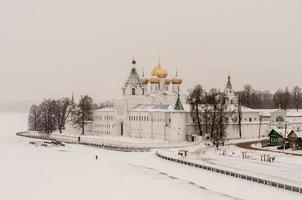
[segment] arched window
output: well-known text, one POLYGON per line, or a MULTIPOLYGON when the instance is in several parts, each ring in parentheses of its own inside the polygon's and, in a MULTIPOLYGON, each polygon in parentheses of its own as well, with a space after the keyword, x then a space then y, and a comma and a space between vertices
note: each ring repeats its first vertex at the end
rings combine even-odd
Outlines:
POLYGON ((135 95, 135 88, 132 88, 132 95, 135 95))

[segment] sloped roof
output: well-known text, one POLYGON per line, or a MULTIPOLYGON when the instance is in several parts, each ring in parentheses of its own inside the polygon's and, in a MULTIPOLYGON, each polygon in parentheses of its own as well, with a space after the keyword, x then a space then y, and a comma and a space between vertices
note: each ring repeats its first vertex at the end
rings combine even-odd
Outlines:
POLYGON ((286 129, 286 132, 285 129, 282 129, 274 128, 270 131, 269 136, 272 134, 277 134, 281 136, 282 137, 284 137, 285 134, 286 136, 292 132, 294 130, 290 129, 286 129))
POLYGON ((170 112, 174 110, 174 106, 169 104, 141 104, 136 106, 129 110, 132 111, 139 111, 154 112, 158 111, 159 112, 170 112))
POLYGON ((112 112, 115 110, 111 107, 104 107, 106 108, 102 108, 94 110, 96 112, 112 112))
POLYGON ((174 107, 175 110, 184 110, 184 108, 179 97, 179 94, 178 97, 174 107))
MULTIPOLYGON (((286 112, 286 116, 289 117, 302 117, 302 109, 297 111, 296 109, 287 109, 286 112)), ((279 110, 280 109, 252 109, 259 112, 263 115, 261 116, 271 116, 271 114, 279 110)))
POLYGON ((268 135, 271 137, 272 136, 274 136, 283 137, 283 136, 282 132, 278 129, 272 129, 268 135))
POLYGON ((228 77, 228 81, 227 82, 226 89, 231 89, 231 91, 233 87, 232 86, 231 79, 230 81, 231 77, 229 75, 228 77))
POLYGON ((124 89, 125 88, 129 85, 136 88, 141 87, 141 83, 140 78, 137 72, 136 68, 132 67, 134 68, 132 68, 127 80, 124 85, 124 89))
POLYGON ((292 135, 298 138, 302 138, 302 131, 296 131, 292 130, 289 135, 292 135))

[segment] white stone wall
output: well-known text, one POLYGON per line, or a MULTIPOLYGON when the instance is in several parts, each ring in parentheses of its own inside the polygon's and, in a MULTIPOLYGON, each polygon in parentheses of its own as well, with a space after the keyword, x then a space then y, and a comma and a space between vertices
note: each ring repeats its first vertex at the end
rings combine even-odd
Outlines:
POLYGON ((186 141, 186 113, 184 112, 175 112, 171 114, 171 133, 169 139, 169 141, 173 142, 177 142, 186 141))
POLYGON ((169 121, 170 117, 169 113, 161 112, 130 112, 128 116, 128 121, 127 125, 128 135, 132 137, 138 137, 156 139, 161 139, 165 140, 168 139, 168 135, 170 134, 170 125, 169 121))
POLYGON ((95 135, 116 135, 115 128, 116 124, 115 122, 115 118, 116 118, 113 111, 94 111, 94 116, 93 131, 95 135))
MULTIPOLYGON (((253 123, 247 122, 249 123, 242 123, 241 127, 242 133, 242 138, 258 138, 259 133, 259 129, 260 123, 258 122, 251 122, 253 123)), ((227 139, 239 139, 239 131, 238 124, 229 124, 226 130, 227 135, 227 139)), ((260 136, 263 137, 267 136, 268 134, 269 123, 262 123, 261 126, 260 132, 260 136)))

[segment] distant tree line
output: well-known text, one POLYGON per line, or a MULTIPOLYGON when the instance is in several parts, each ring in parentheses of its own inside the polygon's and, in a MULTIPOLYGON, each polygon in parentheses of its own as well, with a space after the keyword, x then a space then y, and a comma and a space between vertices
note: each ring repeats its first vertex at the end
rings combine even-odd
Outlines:
POLYGON ((28 120, 28 124, 29 130, 42 132, 49 134, 56 130, 62 133, 68 120, 72 121, 75 127, 81 129, 83 135, 85 132, 85 122, 92 120, 93 113, 93 109, 97 109, 105 105, 99 105, 93 104, 93 101, 91 97, 87 95, 80 97, 79 103, 76 104, 73 99, 67 97, 59 99, 45 99, 38 105, 32 105, 29 112, 28 120))
POLYGON ((243 90, 239 91, 236 92, 236 95, 240 97, 241 103, 244 106, 256 109, 268 109, 279 108, 279 107, 286 110, 287 109, 294 109, 298 110, 301 108, 302 102, 302 92, 300 87, 296 86, 292 89, 290 89, 287 87, 283 89, 279 89, 272 93, 269 90, 261 91, 253 89, 251 85, 245 85, 243 90))

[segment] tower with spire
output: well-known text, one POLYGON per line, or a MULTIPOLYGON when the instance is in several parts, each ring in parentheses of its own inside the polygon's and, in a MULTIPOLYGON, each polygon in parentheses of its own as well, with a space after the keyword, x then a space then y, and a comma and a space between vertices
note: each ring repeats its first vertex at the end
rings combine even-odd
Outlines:
POLYGON ((227 104, 230 105, 236 105, 238 101, 237 100, 237 96, 236 98, 235 92, 232 85, 231 81, 231 77, 232 76, 228 75, 228 78, 226 86, 224 91, 227 98, 227 104))
POLYGON ((129 75, 123 87, 122 86, 123 95, 129 96, 132 95, 132 96, 137 95, 144 95, 144 90, 143 85, 139 76, 136 69, 136 61, 134 58, 132 61, 132 67, 129 75))

